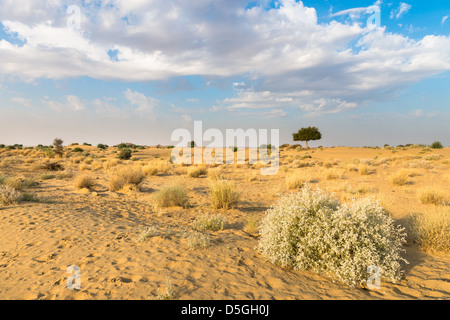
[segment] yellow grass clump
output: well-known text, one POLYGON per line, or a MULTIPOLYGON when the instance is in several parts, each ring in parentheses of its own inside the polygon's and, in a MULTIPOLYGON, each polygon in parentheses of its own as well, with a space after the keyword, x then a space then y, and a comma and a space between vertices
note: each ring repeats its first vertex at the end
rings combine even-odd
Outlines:
POLYGON ((391 183, 396 186, 402 186, 408 183, 409 181, 409 175, 407 171, 405 170, 401 170, 395 173, 390 176, 391 183))
POLYGON ((198 177, 202 175, 206 175, 207 173, 207 168, 203 166, 195 166, 189 168, 187 173, 189 177, 197 178, 198 177))
POLYGON ((140 184, 144 181, 145 177, 141 167, 135 166, 130 167, 128 166, 123 166, 115 170, 109 181, 109 189, 112 191, 117 191, 122 189, 126 186, 132 188, 139 188, 140 184))
POLYGON ((290 190, 301 188, 307 180, 306 179, 303 174, 302 174, 299 172, 295 172, 295 173, 288 175, 286 175, 285 181, 287 189, 290 190))
POLYGON ((441 190, 437 188, 432 187, 429 187, 419 190, 419 199, 422 204, 431 204, 438 205, 445 204, 446 200, 446 194, 441 190))
POLYGON ((152 197, 154 205, 159 208, 173 207, 175 206, 186 207, 188 204, 188 200, 187 189, 182 186, 175 185, 171 186, 165 186, 155 193, 154 193, 152 197))
POLYGON ((74 187, 77 189, 84 189, 82 188, 91 189, 95 184, 95 180, 90 176, 86 175, 83 175, 76 177, 74 181, 74 187))
POLYGON ((222 168, 218 167, 214 168, 209 168, 207 171, 207 173, 208 179, 213 180, 218 180, 222 179, 223 175, 223 171, 222 168))
POLYGON ((239 198, 239 194, 236 192, 234 182, 227 180, 218 180, 210 183, 210 189, 209 194, 212 205, 215 209, 219 209, 223 208, 223 209, 227 210, 235 206, 239 198))
POLYGON ((450 253, 450 207, 434 207, 433 209, 417 214, 413 215, 412 222, 409 230, 416 242, 422 250, 433 253, 450 253))
POLYGON ((147 165, 142 168, 143 173, 148 176, 153 176, 157 174, 158 172, 158 168, 156 166, 152 165, 147 165))

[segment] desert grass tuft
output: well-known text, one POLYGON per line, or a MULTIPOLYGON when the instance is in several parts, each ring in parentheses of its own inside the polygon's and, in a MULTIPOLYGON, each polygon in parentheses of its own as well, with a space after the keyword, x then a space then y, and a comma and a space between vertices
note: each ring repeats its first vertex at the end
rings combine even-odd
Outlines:
POLYGON ((216 209, 220 209, 222 208, 226 210, 230 209, 236 205, 239 198, 239 194, 237 193, 235 185, 232 181, 226 180, 219 180, 211 182, 210 186, 209 195, 212 205, 216 209))
POLYGON ((196 178, 207 174, 207 168, 203 166, 195 166, 189 168, 187 173, 189 177, 191 177, 196 178))
POLYGON ((123 189, 126 185, 132 189, 139 188, 141 184, 145 179, 145 175, 143 172, 141 167, 137 166, 123 166, 118 168, 113 172, 109 182, 109 189, 112 191, 117 191, 123 189))
POLYGON ((186 238, 188 247, 191 249, 205 249, 209 247, 211 243, 211 240, 209 235, 198 232, 190 232, 186 238))
POLYGON ((446 202, 446 193, 439 189, 434 187, 428 187, 426 188, 420 189, 418 194, 420 202, 423 204, 425 204, 444 205, 446 202))
POLYGON ((433 207, 433 209, 429 210, 413 215, 410 221, 408 233, 411 234, 414 240, 422 250, 432 253, 442 253, 446 254, 450 253, 450 207, 433 207))
POLYGON ((302 174, 298 171, 288 175, 287 174, 285 179, 286 187, 289 191, 290 190, 301 188, 307 181, 303 174, 302 174))
POLYGON ((390 176, 390 180, 393 185, 398 186, 402 186, 408 183, 409 181, 409 175, 407 171, 405 170, 401 170, 395 173, 394 173, 390 176))
POLYGON ((192 227, 196 230, 200 231, 204 231, 208 230, 215 231, 223 230, 226 221, 224 217, 221 215, 207 214, 202 214, 197 220, 196 219, 192 225, 192 227))
POLYGON ((74 181, 74 187, 77 189, 84 189, 82 188, 90 189, 95 185, 95 181, 91 176, 87 175, 81 175, 77 177, 76 177, 74 181))
POLYGON ((177 206, 183 207, 187 207, 189 199, 187 193, 187 189, 182 186, 175 185, 171 186, 167 186, 163 187, 152 195, 152 198, 156 207, 163 208, 177 206))
POLYGON ((14 188, 11 187, 7 185, 0 185, 0 204, 3 205, 7 205, 19 203, 18 202, 21 196, 20 192, 14 188))

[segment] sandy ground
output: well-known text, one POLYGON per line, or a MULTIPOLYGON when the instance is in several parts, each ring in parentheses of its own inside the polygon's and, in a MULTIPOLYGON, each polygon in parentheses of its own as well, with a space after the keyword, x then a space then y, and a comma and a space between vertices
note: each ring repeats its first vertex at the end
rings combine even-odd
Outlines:
MULTIPOLYGON (((288 192, 285 186, 285 175, 289 173, 282 170, 275 176, 265 176, 249 182, 243 178, 246 172, 259 172, 253 168, 228 166, 225 170, 229 177, 235 180, 242 195, 237 207, 227 211, 212 209, 208 201, 208 181, 206 177, 190 178, 169 173, 148 177, 142 186, 141 191, 112 192, 107 189, 107 171, 103 169, 85 171, 96 178, 97 184, 90 192, 74 189, 72 179, 56 179, 40 180, 38 185, 30 189, 44 202, 26 202, 0 207, 0 299, 154 299, 166 289, 166 279, 172 283, 176 299, 445 299, 450 299, 450 256, 443 254, 427 254, 412 243, 407 244, 404 256, 411 264, 405 266, 405 276, 396 285, 382 280, 380 290, 351 288, 311 272, 287 270, 268 262, 255 250, 259 238, 242 230, 248 217, 261 218, 270 205, 275 203, 280 193, 288 192), (200 213, 218 213, 226 215, 228 222, 224 230, 211 232, 212 245, 205 249, 189 249, 183 234, 200 213), (188 208, 171 208, 157 211, 152 205, 150 195, 168 182, 181 182, 189 188, 190 204, 188 208), (67 289, 67 267, 76 264, 81 270, 81 290, 67 289), (143 243, 136 240, 144 226, 157 226, 158 233, 143 243)), ((317 165, 308 169, 316 185, 329 190, 340 189, 340 184, 354 185, 369 184, 374 195, 387 194, 394 218, 401 219, 421 206, 416 199, 415 188, 439 181, 444 191, 450 191, 449 182, 443 178, 450 170, 441 160, 450 158, 450 149, 435 151, 444 157, 416 178, 414 184, 403 188, 393 187, 386 181, 387 174, 394 168, 378 166, 375 174, 363 177, 351 172, 337 182, 325 180, 321 174, 323 168, 317 165)), ((338 159, 340 163, 360 159, 388 156, 403 156, 402 152, 393 154, 386 150, 346 148, 331 148, 309 153, 316 162, 338 159)), ((0 174, 25 178, 36 175, 31 163, 9 164, 0 168, 0 174)), ((147 161, 155 155, 146 151, 140 151, 140 161, 147 161)), ((289 156, 296 157, 299 153, 282 153, 282 160, 289 156)), ((338 195, 343 198, 352 194, 344 195, 343 191, 338 195)), ((293 161, 288 158, 286 166, 293 161)))

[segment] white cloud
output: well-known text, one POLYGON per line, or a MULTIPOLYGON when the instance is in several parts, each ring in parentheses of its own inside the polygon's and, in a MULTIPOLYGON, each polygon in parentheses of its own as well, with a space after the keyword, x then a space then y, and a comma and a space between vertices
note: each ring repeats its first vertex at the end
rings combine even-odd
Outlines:
POLYGON ((444 25, 449 16, 447 15, 443 17, 441 21, 441 25, 444 25))
POLYGON ((151 97, 148 97, 143 94, 136 91, 132 91, 131 89, 127 89, 124 93, 125 97, 131 105, 136 106, 135 112, 137 115, 152 118, 154 118, 154 108, 159 104, 159 100, 151 97))
MULTIPOLYGON (((87 1, 82 8, 82 30, 67 29, 63 0, 47 0, 43 2, 27 0, 21 9, 10 0, 0 3, 0 18, 8 33, 17 35, 26 41, 21 47, 0 39, 0 73, 28 80, 42 78, 56 79, 83 76, 105 80, 114 79, 128 81, 166 80, 171 77, 193 75, 214 78, 238 77, 246 80, 235 84, 236 96, 221 102, 217 107, 274 109, 296 107, 311 109, 317 108, 324 112, 342 110, 390 95, 410 84, 450 69, 450 37, 431 35, 419 40, 413 40, 401 35, 388 33, 382 28, 370 31, 353 23, 347 24, 334 21, 318 24, 316 10, 293 0, 282 0, 276 9, 266 10, 257 6, 244 11, 247 0, 206 0, 191 2, 180 0, 165 1, 159 0, 148 1, 106 0, 100 5, 87 1), (117 50, 117 61, 112 60, 108 55, 108 50, 117 50), (310 92, 307 98, 297 96, 303 92, 310 92), (250 88, 254 92, 243 93, 250 88)), ((137 112, 151 118, 158 100, 127 89, 124 94, 137 112)), ((400 18, 411 8, 410 4, 402 3, 392 16, 400 18)), ((356 14, 362 7, 346 12, 356 14)), ((49 103, 49 107, 58 108, 62 106, 49 103)))
POLYGON ((401 2, 399 7, 396 9, 391 11, 390 18, 393 19, 398 19, 409 11, 412 7, 411 5, 403 2, 401 2))

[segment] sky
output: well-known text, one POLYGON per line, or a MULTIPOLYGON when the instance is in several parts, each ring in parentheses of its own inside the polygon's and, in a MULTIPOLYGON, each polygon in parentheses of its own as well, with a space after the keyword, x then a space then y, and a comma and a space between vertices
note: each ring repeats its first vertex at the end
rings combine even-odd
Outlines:
POLYGON ((183 0, 0 0, 0 143, 26 145, 51 144, 56 137, 63 139, 65 145, 76 142, 115 144, 129 142, 145 145, 175 145, 170 136, 176 129, 184 128, 192 132, 194 121, 202 121, 203 129, 256 129, 279 130, 279 144, 292 143, 292 134, 303 127, 317 126, 323 137, 309 146, 377 146, 413 143, 429 144, 437 140, 450 147, 450 5, 449 1, 387 0, 303 1, 183 0))

